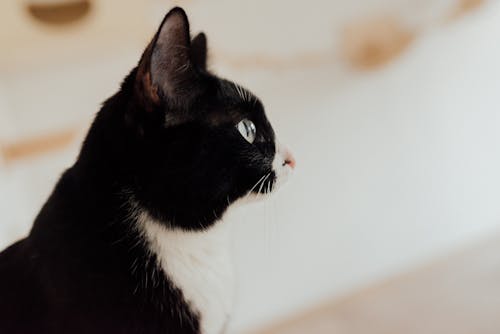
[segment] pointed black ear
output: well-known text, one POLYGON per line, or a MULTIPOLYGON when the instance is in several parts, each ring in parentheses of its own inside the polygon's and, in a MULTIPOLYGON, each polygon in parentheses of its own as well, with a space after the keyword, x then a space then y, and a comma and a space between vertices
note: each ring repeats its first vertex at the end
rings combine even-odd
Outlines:
POLYGON ((150 77, 152 85, 169 101, 180 101, 196 90, 197 78, 196 70, 193 65, 191 51, 191 44, 188 19, 183 9, 177 7, 171 10, 164 19, 152 43, 152 47, 150 63, 150 77))
POLYGON ((207 42, 206 35, 201 31, 191 42, 191 54, 193 63, 200 68, 206 70, 207 64, 207 42))

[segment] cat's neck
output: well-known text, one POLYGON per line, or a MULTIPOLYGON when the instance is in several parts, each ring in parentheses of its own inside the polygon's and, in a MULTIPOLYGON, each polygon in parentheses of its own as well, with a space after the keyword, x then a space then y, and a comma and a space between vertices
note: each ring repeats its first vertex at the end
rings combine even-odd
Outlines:
POLYGON ((164 273, 181 292, 185 300, 190 306, 193 312, 201 316, 200 325, 203 333, 215 333, 220 332, 227 322, 232 308, 234 292, 233 269, 230 253, 230 246, 231 222, 224 218, 205 230, 187 231, 176 228, 170 228, 163 224, 156 221, 143 212, 138 217, 138 226, 143 234, 149 249, 156 257, 164 273))

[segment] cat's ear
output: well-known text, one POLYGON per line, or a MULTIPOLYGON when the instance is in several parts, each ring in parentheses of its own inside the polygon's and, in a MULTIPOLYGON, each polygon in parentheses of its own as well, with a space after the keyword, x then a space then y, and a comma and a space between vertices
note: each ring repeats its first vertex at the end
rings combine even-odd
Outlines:
POLYGON ((191 54, 193 63, 201 69, 206 70, 207 64, 207 41, 206 36, 202 31, 192 39, 191 44, 191 54))
POLYGON ((163 20, 155 36, 143 55, 139 67, 138 73, 141 81, 148 94, 154 101, 162 98, 172 103, 183 103, 192 96, 199 90, 198 72, 193 61, 189 25, 188 19, 183 9, 176 7, 169 12, 163 20))

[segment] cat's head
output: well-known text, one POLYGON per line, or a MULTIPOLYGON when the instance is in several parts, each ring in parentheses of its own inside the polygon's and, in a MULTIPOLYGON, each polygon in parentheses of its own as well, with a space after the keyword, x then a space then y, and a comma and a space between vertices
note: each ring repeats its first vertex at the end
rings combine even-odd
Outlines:
MULTIPOLYGON (((181 8, 175 8, 166 15, 158 31, 143 54, 138 66, 125 81, 121 92, 107 102, 101 113, 105 113, 109 109, 121 109, 112 122, 122 122, 127 138, 114 141, 114 145, 123 145, 113 159, 124 188, 133 195, 135 201, 150 214, 160 221, 186 229, 196 229, 208 227, 220 218, 229 205, 244 197, 254 198, 273 191, 287 178, 295 164, 293 157, 276 139, 274 131, 266 117, 263 105, 251 92, 237 84, 213 75, 207 68, 207 48, 206 37, 202 33, 191 39, 187 16, 181 8), (119 155, 127 155, 123 160, 119 155)), ((93 127, 100 126, 98 118, 93 127)))

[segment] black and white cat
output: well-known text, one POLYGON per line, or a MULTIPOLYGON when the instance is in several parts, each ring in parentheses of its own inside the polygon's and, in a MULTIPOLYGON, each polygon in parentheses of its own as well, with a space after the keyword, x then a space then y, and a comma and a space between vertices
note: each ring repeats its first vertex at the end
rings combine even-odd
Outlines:
POLYGON ((0 254, 0 333, 62 333, 66 334, 83 333, 223 333, 232 307, 233 278, 228 243, 228 224, 224 216, 229 208, 248 198, 264 197, 286 179, 295 163, 291 154, 276 143, 274 132, 266 117, 261 102, 247 90, 236 84, 213 75, 206 68, 207 53, 205 36, 201 33, 191 40, 187 16, 181 8, 175 8, 167 14, 154 38, 145 51, 138 65, 125 79, 119 92, 106 101, 89 130, 76 163, 63 174, 50 197, 40 212, 28 237, 12 245, 0 254))

